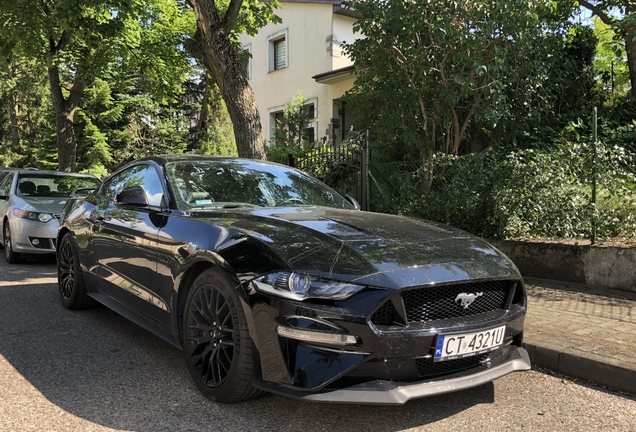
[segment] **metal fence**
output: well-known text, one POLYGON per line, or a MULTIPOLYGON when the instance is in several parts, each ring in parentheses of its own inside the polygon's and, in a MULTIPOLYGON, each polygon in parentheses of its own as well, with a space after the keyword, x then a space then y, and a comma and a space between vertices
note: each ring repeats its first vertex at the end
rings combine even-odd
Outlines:
POLYGON ((368 184, 365 180, 367 177, 366 172, 368 168, 366 148, 363 135, 359 135, 335 148, 326 145, 315 149, 304 156, 296 158, 290 153, 287 157, 286 164, 306 172, 327 184, 343 195, 350 195, 361 203, 362 208, 367 209, 367 188, 368 184))

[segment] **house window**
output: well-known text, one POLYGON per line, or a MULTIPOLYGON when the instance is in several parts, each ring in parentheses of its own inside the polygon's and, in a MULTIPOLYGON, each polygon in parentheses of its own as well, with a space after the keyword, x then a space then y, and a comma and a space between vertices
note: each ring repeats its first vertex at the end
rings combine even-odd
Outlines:
POLYGON ((305 112, 306 116, 310 119, 315 119, 315 104, 313 102, 307 103, 302 107, 305 112))
POLYGON ((280 124, 282 126, 284 119, 284 111, 278 111, 276 112, 270 112, 270 142, 275 145, 276 139, 276 131, 280 124))
POLYGON ((269 72, 288 67, 288 44, 287 29, 284 30, 276 33, 268 37, 269 49, 269 72))
POLYGON ((243 51, 241 59, 243 63, 244 71, 245 75, 248 80, 251 79, 251 65, 252 61, 251 56, 251 44, 242 47, 243 51))
POLYGON ((314 143, 316 139, 316 107, 317 98, 312 98, 305 103, 302 108, 306 117, 310 123, 309 127, 305 128, 303 131, 303 138, 310 143, 314 143))
POLYGON ((274 69, 277 70, 286 67, 286 39, 281 39, 274 42, 274 69))
POLYGON ((314 143, 315 141, 315 130, 313 126, 312 126, 305 129, 304 128, 303 135, 303 139, 310 143, 314 143))
MULTIPOLYGON (((306 116, 305 121, 306 127, 303 127, 301 134, 302 139, 310 143, 314 143, 316 140, 317 122, 315 116, 316 111, 314 102, 306 103, 302 108, 306 116)), ((288 126, 285 123, 286 120, 284 111, 276 111, 270 110, 270 144, 272 145, 276 144, 276 133, 279 128, 286 132, 288 126)), ((298 140, 297 135, 293 140, 298 140)), ((297 130, 297 129, 298 128, 291 128, 297 130)), ((296 134, 299 132, 293 132, 296 134)))

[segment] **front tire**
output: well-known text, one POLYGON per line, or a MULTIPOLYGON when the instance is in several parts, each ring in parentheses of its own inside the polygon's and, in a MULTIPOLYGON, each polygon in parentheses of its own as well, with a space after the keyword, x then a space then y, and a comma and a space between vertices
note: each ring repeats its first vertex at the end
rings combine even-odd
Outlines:
POLYGON ((87 309, 95 306, 95 301, 87 293, 85 286, 83 275, 79 261, 79 256, 75 242, 71 234, 67 233, 63 238, 59 246, 59 253, 57 261, 58 273, 58 286, 60 298, 64 306, 68 309, 75 310, 87 309))
POLYGON ((13 251, 11 236, 11 232, 9 222, 7 221, 4 226, 4 242, 5 256, 7 263, 12 264, 20 263, 23 260, 20 254, 13 251))
POLYGON ((187 296, 184 313, 183 326, 184 343, 188 369, 195 384, 200 391, 209 398, 217 402, 229 403, 248 399, 263 393, 252 386, 254 371, 252 352, 252 343, 247 326, 247 322, 236 293, 229 280, 219 270, 208 270, 200 275, 194 282, 187 296))

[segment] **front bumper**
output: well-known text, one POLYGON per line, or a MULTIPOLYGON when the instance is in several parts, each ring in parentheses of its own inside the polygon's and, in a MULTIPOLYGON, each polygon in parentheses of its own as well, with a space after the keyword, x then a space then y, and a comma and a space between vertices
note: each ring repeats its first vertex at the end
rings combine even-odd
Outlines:
POLYGON ((15 217, 10 218, 11 236, 14 252, 22 254, 50 254, 55 252, 57 231, 59 227, 59 223, 55 218, 46 223, 33 221, 26 219, 15 217), (37 246, 33 243, 37 238, 37 246))
POLYGON ((529 355, 525 349, 514 346, 509 346, 509 359, 496 366, 490 367, 483 366, 478 370, 470 370, 448 376, 442 379, 411 383, 376 380, 355 385, 344 389, 330 390, 319 393, 308 393, 261 382, 253 384, 258 388, 269 392, 301 399, 306 401, 319 402, 368 404, 401 405, 412 399, 442 394, 476 387, 494 380, 516 371, 530 370, 531 366, 529 355))
POLYGON ((524 289, 520 281, 516 297, 514 288, 504 307, 454 319, 439 319, 426 323, 404 321, 403 325, 378 320, 378 311, 387 309, 378 305, 400 304, 400 293, 380 290, 362 292, 345 301, 330 304, 292 301, 253 292, 243 305, 255 348, 255 363, 257 367, 254 385, 260 389, 309 401, 375 404, 402 404, 410 399, 475 387, 515 371, 531 369, 527 351, 521 348, 526 307, 524 289), (503 342, 496 350, 459 359, 441 362, 432 361, 437 336, 480 331, 502 326, 506 328, 503 342), (327 342, 326 334, 343 337, 327 342), (312 340, 311 333, 321 336, 312 340))

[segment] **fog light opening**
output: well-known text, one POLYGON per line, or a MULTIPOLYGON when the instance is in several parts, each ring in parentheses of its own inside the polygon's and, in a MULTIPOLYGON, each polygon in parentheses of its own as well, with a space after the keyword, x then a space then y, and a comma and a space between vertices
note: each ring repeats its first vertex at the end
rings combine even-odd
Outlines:
POLYGON ((323 343, 339 345, 353 345, 357 344, 357 339, 355 336, 342 334, 334 334, 302 330, 286 327, 279 326, 276 333, 280 336, 293 339, 311 342, 323 343))
POLYGON ((36 247, 40 246, 40 240, 36 238, 31 240, 32 245, 36 247))

